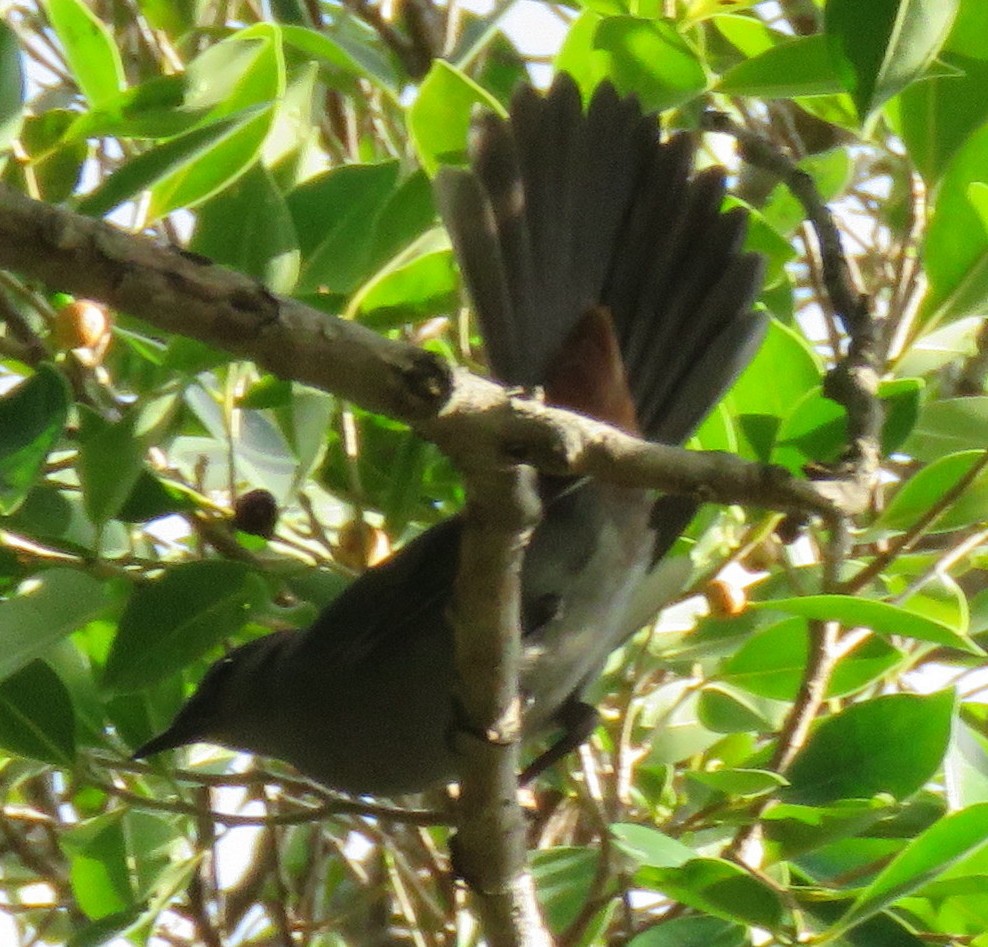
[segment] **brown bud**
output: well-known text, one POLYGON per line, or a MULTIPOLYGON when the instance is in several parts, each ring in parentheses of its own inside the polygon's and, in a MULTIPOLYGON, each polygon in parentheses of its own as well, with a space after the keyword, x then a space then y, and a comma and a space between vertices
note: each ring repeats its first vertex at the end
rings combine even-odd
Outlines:
POLYGON ((264 489, 255 489, 238 497, 234 505, 234 515, 233 524, 236 529, 246 533, 269 539, 273 536, 278 517, 277 505, 272 494, 264 489))
POLYGON ((109 312, 102 306, 87 300, 75 300, 57 311, 51 333, 52 341, 56 348, 62 351, 80 348, 95 349, 105 340, 110 331, 112 324, 109 312))
POLYGON ((337 544, 335 548, 335 557, 342 564, 356 571, 362 571, 381 562, 391 554, 391 546, 387 534, 382 530, 367 523, 358 517, 347 522, 341 527, 337 544))
POLYGON ((745 611, 747 604, 747 596, 743 588, 720 579, 714 579, 708 584, 705 593, 711 615, 720 618, 736 617, 745 611))

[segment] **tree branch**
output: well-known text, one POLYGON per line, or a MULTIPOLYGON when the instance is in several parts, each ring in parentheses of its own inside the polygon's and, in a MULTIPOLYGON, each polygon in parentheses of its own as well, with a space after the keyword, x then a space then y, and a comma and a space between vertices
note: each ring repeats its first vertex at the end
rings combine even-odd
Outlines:
POLYGON ((457 832, 451 843, 455 867, 472 888, 487 940, 493 947, 548 947, 550 940, 542 921, 531 876, 526 869, 526 828, 517 797, 518 747, 521 725, 521 708, 518 682, 521 651, 521 569, 525 547, 538 518, 539 503, 533 469, 516 467, 503 472, 466 470, 467 497, 459 566, 449 618, 454 629, 457 676, 455 694, 462 719, 453 740, 459 756, 460 791, 457 832))
POLYGON ((0 265, 51 287, 99 301, 140 318, 163 331, 184 335, 252 360, 277 375, 329 391, 366 408, 406 422, 442 448, 465 469, 493 469, 523 463, 557 475, 591 475, 609 481, 691 495, 705 501, 747 504, 824 516, 859 513, 868 507, 869 493, 861 484, 842 477, 812 482, 797 479, 780 468, 749 463, 729 454, 689 451, 639 440, 604 424, 537 402, 460 369, 453 369, 432 353, 384 337, 357 323, 334 318, 290 298, 276 296, 250 278, 140 236, 129 235, 105 223, 30 199, 0 184, 0 265))

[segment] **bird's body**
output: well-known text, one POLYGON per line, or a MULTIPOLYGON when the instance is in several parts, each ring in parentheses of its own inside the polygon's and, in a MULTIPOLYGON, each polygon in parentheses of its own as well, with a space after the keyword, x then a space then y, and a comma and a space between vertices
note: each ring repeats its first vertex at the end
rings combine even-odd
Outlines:
MULTIPOLYGON (((720 213, 724 176, 717 169, 689 178, 693 146, 682 136, 660 145, 657 122, 605 84, 584 114, 574 83, 561 76, 546 97, 524 88, 515 98, 508 123, 488 115, 478 126, 469 170, 445 169, 436 184, 439 200, 481 328, 493 374, 508 384, 543 388, 548 400, 657 441, 676 444, 687 438, 751 357, 765 325, 748 311, 761 274, 758 259, 740 252, 746 222, 743 212, 720 213)), ((326 786, 359 794, 388 795, 418 791, 456 778, 456 762, 449 737, 453 723, 453 637, 445 618, 457 565, 461 521, 455 517, 423 533, 386 562, 360 577, 304 631, 277 633, 244 645, 213 666, 169 730, 137 751, 140 756, 201 739, 286 760, 326 786)), ((638 628, 632 601, 648 574, 692 517, 694 503, 609 484, 542 477, 543 517, 525 554, 522 576, 523 651, 521 681, 527 735, 548 730, 599 673, 609 652, 638 628)))

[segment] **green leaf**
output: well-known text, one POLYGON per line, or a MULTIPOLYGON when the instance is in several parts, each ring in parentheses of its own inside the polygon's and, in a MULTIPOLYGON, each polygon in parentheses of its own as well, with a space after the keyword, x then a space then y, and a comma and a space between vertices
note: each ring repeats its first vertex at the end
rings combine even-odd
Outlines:
POLYGON ((128 864, 125 838, 122 822, 125 810, 121 808, 79 824, 62 835, 61 844, 69 856, 70 867, 69 878, 76 901, 85 914, 94 920, 119 914, 131 906, 134 900, 128 864))
POLYGON ((817 805, 843 799, 866 799, 885 792, 901 800, 918 791, 939 769, 948 745, 954 711, 954 696, 952 690, 927 695, 895 694, 852 705, 817 726, 787 772, 791 784, 783 796, 798 802, 817 805))
MULTIPOLYGON (((768 627, 749 638, 735 654, 730 657, 721 670, 720 677, 727 683, 761 696, 789 702, 795 698, 802 683, 809 654, 809 637, 804 618, 790 618, 768 627)), ((881 638, 870 635, 840 660, 828 684, 827 698, 846 696, 881 678, 899 665, 904 659, 904 654, 881 638)))
POLYGON ((81 572, 66 568, 53 568, 24 581, 15 594, 0 603, 0 681, 7 678, 47 651, 54 644, 101 614, 109 606, 106 591, 101 583, 81 572))
POLYGON ((958 75, 931 77, 913 84, 903 91, 898 101, 889 104, 895 126, 908 150, 910 157, 931 190, 968 135, 988 121, 988 100, 983 93, 988 83, 988 60, 948 52, 943 55, 943 60, 958 70, 958 75))
MULTIPOLYGON (((600 13, 588 8, 584 10, 571 24, 554 62, 554 72, 565 71, 577 82, 584 100, 588 100, 594 88, 608 75, 608 54, 595 46, 596 31, 603 19, 600 13)), ((610 10, 606 12, 618 12, 610 10)))
POLYGON ((121 420, 110 423, 88 408, 80 408, 81 423, 79 436, 80 448, 78 471, 87 513, 92 521, 98 525, 104 524, 115 517, 129 496, 144 469, 145 444, 136 434, 138 414, 132 409, 121 420))
POLYGON ((88 156, 88 142, 68 140, 67 133, 75 121, 76 113, 60 109, 51 109, 39 115, 24 115, 18 144, 28 159, 25 168, 18 162, 9 163, 5 173, 22 191, 37 193, 38 197, 50 203, 57 203, 70 197, 77 186, 81 176, 82 167, 88 156))
POLYGON ((953 452, 985 449, 985 432, 988 428, 988 395, 927 402, 922 408, 915 427, 901 450, 921 461, 934 462, 942 456, 953 452))
POLYGON ((856 0, 827 0, 825 16, 825 32, 833 61, 847 90, 851 93, 862 122, 887 100, 921 76, 935 59, 948 35, 958 8, 959 0, 868 0, 867 4, 856 0))
POLYGON ((177 484, 161 480, 145 468, 139 475, 127 498, 115 515, 125 523, 141 523, 174 513, 190 512, 199 508, 199 504, 191 493, 177 484))
POLYGON ((186 95, 190 77, 184 73, 179 75, 157 76, 122 92, 98 108, 80 115, 72 124, 65 137, 70 140, 81 140, 93 137, 114 136, 138 139, 168 138, 188 131, 208 116, 210 105, 191 107, 186 104, 186 95))
POLYGON ((593 49, 606 54, 606 71, 622 94, 636 93, 644 109, 657 111, 682 105, 696 96, 706 87, 706 74, 696 55, 671 22, 627 16, 614 16, 603 19, 597 27, 593 41, 593 49))
POLYGON ((683 843, 651 827, 632 823, 613 823, 609 829, 621 851, 632 859, 637 865, 662 868, 674 868, 679 867, 696 858, 696 851, 683 843))
POLYGON ((765 770, 738 768, 725 768, 711 771, 692 771, 688 773, 689 778, 719 793, 744 798, 752 798, 776 792, 779 788, 788 785, 788 781, 777 773, 765 770))
POLYGON ((45 0, 45 9, 65 52, 66 60, 83 93, 92 107, 98 107, 118 94, 125 86, 125 75, 117 42, 109 30, 81 0, 45 0))
POLYGON ((289 294, 294 287, 300 267, 300 253, 292 219, 285 200, 275 185, 270 173, 261 165, 255 165, 229 187, 203 204, 196 215, 197 225, 190 244, 191 250, 257 279, 274 292, 289 294))
POLYGON ((564 931, 579 915, 587 901, 597 874, 600 858, 600 852, 584 847, 558 847, 532 853, 532 873, 536 884, 538 897, 552 931, 564 931))
POLYGON ((62 434, 70 401, 68 388, 60 373, 43 363, 34 374, 0 397, 0 514, 9 515, 19 508, 40 476, 47 456, 62 434))
POLYGON ((0 747, 11 753, 63 766, 71 765, 76 753, 74 712, 70 696, 60 678, 43 661, 33 661, 0 683, 0 747))
POLYGON ((6 24, 0 21, 0 171, 4 161, 2 154, 18 136, 24 116, 24 82, 21 68, 20 49, 16 35, 6 24))
POLYGON ((302 52, 316 60, 331 77, 339 74, 355 78, 366 78, 397 102, 396 90, 400 83, 393 66, 376 44, 357 45, 341 37, 295 25, 284 25, 282 29, 285 44, 302 52))
POLYGON ((246 621, 249 607, 257 596, 251 570, 245 564, 229 561, 211 560, 181 564, 171 569, 162 578, 137 586, 129 600, 107 659, 104 681, 106 687, 116 692, 126 693, 140 689, 175 673, 223 640, 236 634, 246 621))
POLYGON ((725 397, 724 404, 729 412, 739 418, 740 427, 747 440, 747 445, 742 445, 739 453, 768 461, 781 419, 787 416, 798 401, 821 383, 821 373, 814 355, 803 337, 798 333, 773 319, 770 323, 766 338, 758 353, 725 397), (778 371, 779 364, 787 366, 784 374, 778 371), (765 384, 765 377, 773 377, 773 384, 765 384))
POLYGON ((279 101, 285 92, 286 74, 281 39, 282 29, 274 24, 261 22, 243 29, 221 42, 208 47, 188 65, 186 106, 193 109, 208 108, 210 121, 233 117, 250 111, 265 108, 279 101))
POLYGON ((771 710, 749 693, 740 692, 729 686, 719 683, 706 685, 701 692, 698 705, 698 718, 707 729, 719 733, 735 733, 752 731, 767 732, 774 729, 774 722, 771 718, 771 710))
MULTIPOLYGON (((870 534, 885 535, 906 531, 942 502, 945 494, 951 490, 975 468, 985 460, 985 450, 960 452, 942 457, 922 469, 903 484, 871 527, 870 534)), ((947 507, 929 528, 930 533, 948 531, 988 519, 988 470, 983 470, 954 503, 947 507)))
POLYGON ((479 105, 503 117, 505 112, 502 106, 480 86, 444 60, 435 60, 420 86, 417 97, 407 111, 408 131, 423 167, 430 176, 434 175, 441 164, 460 164, 466 160, 468 134, 474 109, 479 105))
POLYGON ((234 181, 256 160, 272 122, 274 112, 272 107, 250 109, 236 116, 204 126, 159 145, 128 161, 95 190, 80 200, 78 208, 81 213, 97 216, 103 215, 146 190, 150 191, 146 223, 156 220, 177 208, 194 206, 234 181))
POLYGON ((965 629, 950 626, 915 613, 903 607, 855 596, 830 594, 826 595, 815 595, 750 603, 749 608, 780 611, 814 620, 835 621, 849 627, 866 627, 880 634, 905 636, 953 648, 973 654, 983 653, 977 645, 964 636, 965 629))
POLYGON ((704 858, 692 860, 677 868, 640 868, 634 877, 639 886, 657 890, 685 905, 733 922, 760 927, 769 930, 777 929, 782 924, 783 910, 778 897, 769 887, 735 864, 721 859, 704 858))
POLYGON ((338 293, 349 293, 367 276, 374 239, 374 222, 386 206, 395 189, 399 170, 397 161, 375 164, 341 166, 307 181, 287 195, 287 206, 293 221, 302 257, 301 269, 296 292, 303 293, 323 290, 338 293))
MULTIPOLYGON (((806 394, 783 421, 778 431, 770 461, 797 473, 809 462, 828 462, 836 460, 847 443, 847 413, 844 407, 824 396, 821 388, 815 388, 806 394)), ((899 448, 915 424, 918 416, 922 384, 917 378, 889 379, 880 383, 878 394, 882 400, 885 415, 882 433, 882 451, 885 455, 899 448)))
POLYGON ((745 927, 714 917, 694 915, 674 918, 649 929, 632 938, 626 947, 747 947, 750 941, 745 927))
POLYGON ((945 816, 909 842, 907 846, 860 894, 848 912, 827 933, 831 937, 867 919, 903 897, 917 890, 962 858, 979 850, 988 842, 988 803, 982 803, 945 816))
POLYGON ((988 181, 988 125, 984 125, 969 136, 947 165, 936 195, 933 215, 925 235, 923 255, 929 286, 920 314, 921 323, 930 326, 966 316, 983 316, 988 303, 988 235, 977 209, 971 202, 971 185, 988 181))
POLYGON ((437 228, 425 234, 391 260, 355 293, 348 310, 360 312, 363 320, 378 329, 405 324, 435 313, 447 305, 455 303, 459 285, 456 268, 445 229, 437 228))
POLYGON ((725 73, 717 85, 717 91, 726 94, 770 98, 788 98, 838 93, 844 90, 841 80, 831 60, 827 38, 820 34, 798 37, 770 48, 755 57, 745 60, 725 73))

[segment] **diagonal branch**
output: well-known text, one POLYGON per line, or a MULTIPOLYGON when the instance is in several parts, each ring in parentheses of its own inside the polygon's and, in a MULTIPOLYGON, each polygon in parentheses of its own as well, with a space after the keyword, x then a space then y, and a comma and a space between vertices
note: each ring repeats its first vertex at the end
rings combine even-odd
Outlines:
POLYGON ((448 365, 436 356, 411 345, 386 338, 354 322, 334 318, 290 298, 275 296, 254 280, 141 236, 129 235, 105 223, 32 200, 0 184, 0 266, 57 289, 99 301, 140 318, 158 329, 191 337, 253 361, 281 377, 309 384, 411 425, 420 434, 434 441, 466 470, 502 469, 522 462, 557 475, 592 475, 604 480, 691 495, 705 501, 746 504, 825 517, 866 510, 870 494, 860 483, 840 477, 812 482, 796 478, 780 468, 749 463, 729 454, 698 452, 644 442, 606 425, 508 392, 499 385, 448 365))

